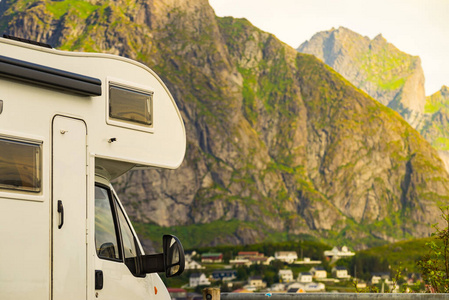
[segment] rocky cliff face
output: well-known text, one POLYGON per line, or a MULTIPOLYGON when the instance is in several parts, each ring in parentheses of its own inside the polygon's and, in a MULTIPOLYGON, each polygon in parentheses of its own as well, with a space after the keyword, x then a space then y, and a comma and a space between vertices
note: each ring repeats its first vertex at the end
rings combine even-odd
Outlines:
MULTIPOLYGON (((311 55, 301 54, 242 19, 217 18, 206 0, 80 1, 35 1, 9 0, 0 19, 0 28, 7 33, 50 43, 61 49, 110 52, 137 59, 154 69, 166 83, 178 104, 185 122, 188 141, 186 159, 179 169, 174 171, 158 170, 134 171, 120 178, 114 185, 141 234, 148 236, 163 225, 179 231, 187 245, 193 245, 188 239, 195 239, 197 245, 228 243, 249 243, 296 238, 305 234, 323 239, 348 241, 355 245, 366 245, 381 240, 393 240, 415 236, 426 236, 432 231, 429 225, 439 218, 438 205, 447 203, 449 178, 435 150, 396 113, 357 89, 341 76, 311 55)), ((396 95, 407 93, 394 88, 396 95)))
POLYGON ((446 167, 449 171, 449 89, 447 86, 443 86, 441 90, 426 98, 425 114, 426 118, 420 133, 431 143, 433 147, 439 151, 440 156, 446 164, 446 167))
POLYGON ((341 26, 340 28, 315 34, 310 40, 303 43, 297 50, 302 53, 313 54, 342 75, 357 87, 363 90, 383 104, 399 112, 413 127, 418 128, 422 127, 422 120, 425 102, 424 77, 419 57, 409 55, 400 51, 380 35, 371 40, 341 26))

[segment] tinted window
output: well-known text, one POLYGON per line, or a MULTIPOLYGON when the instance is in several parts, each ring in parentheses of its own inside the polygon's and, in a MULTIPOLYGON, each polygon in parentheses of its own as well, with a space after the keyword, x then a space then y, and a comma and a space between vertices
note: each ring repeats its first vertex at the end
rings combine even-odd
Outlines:
POLYGON ((145 93, 119 87, 110 86, 109 91, 109 117, 117 119, 147 125, 152 125, 152 93, 145 93))
POLYGON ((95 188, 95 239, 97 255, 101 258, 112 259, 120 259, 119 243, 118 242, 116 228, 113 216, 113 207, 111 206, 110 195, 107 189, 97 186, 95 188))
POLYGON ((40 192, 41 188, 41 144, 39 143, 23 142, 0 138, 0 188, 20 190, 36 192, 40 192))

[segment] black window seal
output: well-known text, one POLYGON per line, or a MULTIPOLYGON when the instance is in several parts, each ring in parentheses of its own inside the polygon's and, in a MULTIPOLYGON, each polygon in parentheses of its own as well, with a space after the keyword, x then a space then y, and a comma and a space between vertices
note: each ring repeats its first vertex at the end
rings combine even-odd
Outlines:
POLYGON ((85 96, 102 96, 102 83, 100 79, 66 71, 24 61, 0 55, 0 76, 6 77, 22 81, 30 82, 39 85, 67 91, 85 96))

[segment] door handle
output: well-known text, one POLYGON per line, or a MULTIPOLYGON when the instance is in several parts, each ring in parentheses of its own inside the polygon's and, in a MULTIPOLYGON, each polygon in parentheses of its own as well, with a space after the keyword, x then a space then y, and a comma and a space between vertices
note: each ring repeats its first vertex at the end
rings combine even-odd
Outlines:
POLYGON ((99 290, 103 289, 103 280, 104 282, 103 272, 100 270, 95 270, 95 290, 99 290))
POLYGON ((62 202, 62 200, 58 200, 58 205, 57 210, 60 215, 61 215, 60 220, 60 224, 58 225, 58 229, 61 229, 64 223, 64 208, 62 202))

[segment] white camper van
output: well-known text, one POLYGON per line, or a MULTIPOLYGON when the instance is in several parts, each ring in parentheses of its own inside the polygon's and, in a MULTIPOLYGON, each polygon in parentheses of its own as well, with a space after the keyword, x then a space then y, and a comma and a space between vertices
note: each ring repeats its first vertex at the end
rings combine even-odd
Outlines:
POLYGON ((169 299, 169 295, 157 272, 165 272, 166 276, 178 275, 184 270, 184 255, 181 244, 176 237, 169 235, 163 237, 163 253, 145 255, 122 205, 109 182, 124 173, 137 168, 177 168, 183 160, 186 146, 185 130, 182 119, 174 100, 163 82, 152 70, 137 62, 117 56, 104 54, 64 52, 8 38, 0 38, 0 299, 169 299))

